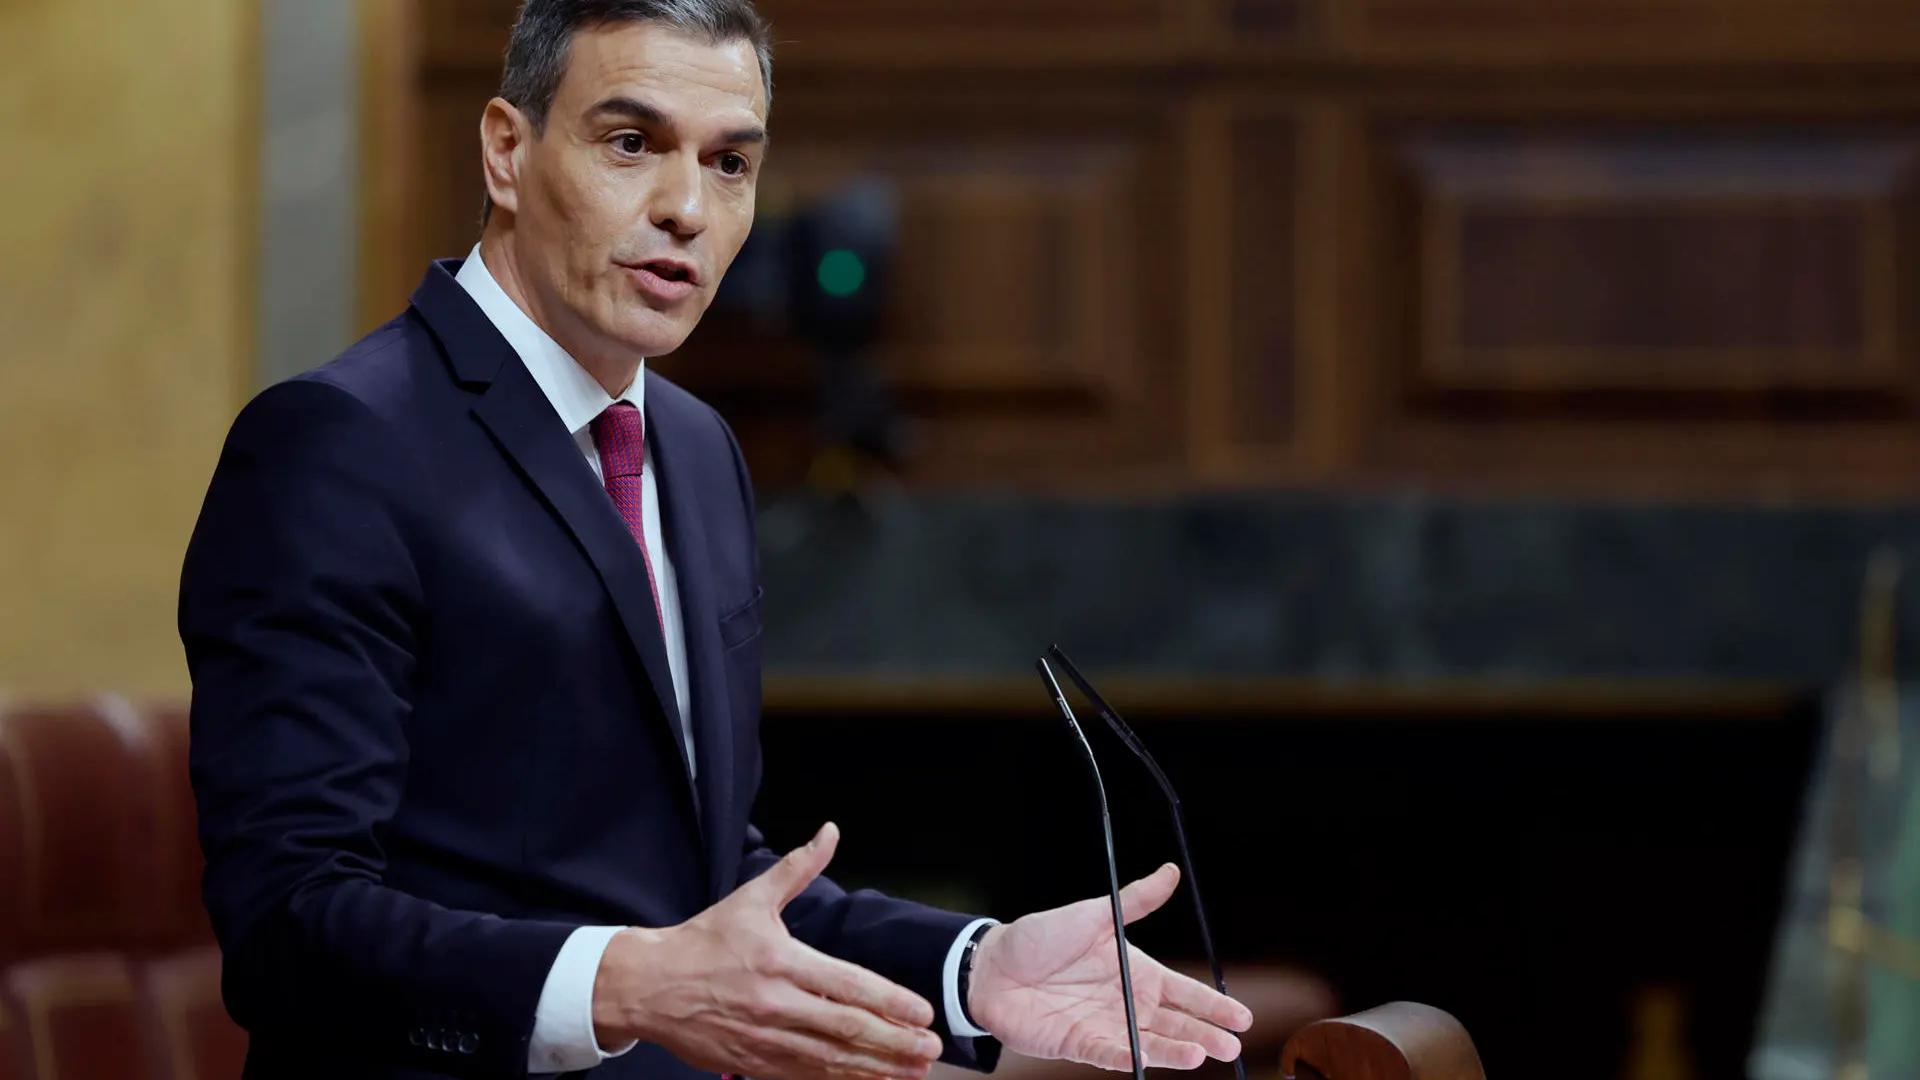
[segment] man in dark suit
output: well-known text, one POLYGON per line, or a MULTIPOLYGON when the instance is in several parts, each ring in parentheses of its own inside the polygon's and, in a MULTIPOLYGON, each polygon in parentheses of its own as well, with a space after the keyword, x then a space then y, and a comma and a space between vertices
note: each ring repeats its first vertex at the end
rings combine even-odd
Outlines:
MULTIPOLYGON (((515 1077, 593 1068, 614 1076, 923 1077, 935 1059, 990 1069, 998 1047, 1125 1068, 1128 1058, 1106 900, 1095 899, 1001 925, 868 893, 846 893, 821 876, 838 838, 832 826, 783 859, 768 852, 747 818, 759 781, 760 603, 751 487, 736 444, 717 414, 643 366, 683 342, 748 234, 763 153, 770 82, 766 30, 746 0, 529 0, 516 23, 502 89, 480 124, 490 217, 472 255, 430 267, 408 310, 324 367, 264 392, 235 421, 183 569, 180 626, 194 683, 192 766, 208 865, 204 893, 225 953, 227 1007, 250 1033, 249 1076, 442 1075, 515 1077)), ((1149 1063, 1185 1067, 1233 1055, 1250 1017, 1239 1004, 1140 955, 1133 964, 1149 1063)), ((1176 887, 1172 867, 1127 887, 1129 917, 1156 909, 1176 887)))

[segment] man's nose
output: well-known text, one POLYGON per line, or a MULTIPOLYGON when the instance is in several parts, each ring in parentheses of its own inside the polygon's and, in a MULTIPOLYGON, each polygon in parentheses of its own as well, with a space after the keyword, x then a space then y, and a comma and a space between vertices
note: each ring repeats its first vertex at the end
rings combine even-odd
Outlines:
POLYGON ((706 199, 702 164, 695 156, 686 154, 671 155, 658 173, 660 183, 653 190, 649 213, 652 223, 658 228, 683 238, 695 237, 705 229, 706 199))

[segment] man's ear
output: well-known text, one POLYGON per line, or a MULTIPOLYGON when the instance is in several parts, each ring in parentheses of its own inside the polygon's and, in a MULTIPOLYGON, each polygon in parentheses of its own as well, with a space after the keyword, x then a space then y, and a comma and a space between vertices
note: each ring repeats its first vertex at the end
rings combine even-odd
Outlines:
POLYGON ((532 126, 525 114, 503 98, 495 97, 486 106, 480 125, 484 180, 489 197, 495 207, 510 212, 517 212, 519 178, 528 145, 533 137, 532 126))

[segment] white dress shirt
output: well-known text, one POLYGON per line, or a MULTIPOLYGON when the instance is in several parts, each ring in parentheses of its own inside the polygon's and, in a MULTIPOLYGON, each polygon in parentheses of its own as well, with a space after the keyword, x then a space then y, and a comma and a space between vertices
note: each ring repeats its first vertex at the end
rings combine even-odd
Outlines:
MULTIPOLYGON (((486 266, 476 244, 455 277, 517 354, 575 441, 597 478, 605 478, 590 428, 592 421, 615 402, 629 402, 644 413, 645 362, 624 394, 612 396, 502 290, 486 266)), ((529 1053, 529 1072, 543 1074, 585 1070, 633 1048, 632 1042, 611 1052, 601 1050, 592 1025, 592 993, 603 951, 622 927, 581 927, 568 936, 550 970, 538 1002, 529 1053)), ((678 708, 680 730, 690 764, 695 761, 690 714, 686 642, 675 573, 664 542, 654 464, 653 439, 646 438, 642 480, 643 533, 658 596, 670 676, 678 708)), ((942 1012, 952 1036, 970 1038, 988 1034, 966 1022, 957 994, 959 966, 966 941, 985 920, 978 920, 964 928, 944 958, 942 1012)))

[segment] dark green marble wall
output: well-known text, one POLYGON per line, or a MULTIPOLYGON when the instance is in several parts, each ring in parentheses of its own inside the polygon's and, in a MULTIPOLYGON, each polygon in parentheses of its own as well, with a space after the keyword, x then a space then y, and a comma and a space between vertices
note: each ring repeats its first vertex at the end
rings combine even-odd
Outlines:
MULTIPOLYGON (((1719 508, 1246 495, 1121 504, 1013 497, 896 495, 865 504, 786 501, 766 506, 762 523, 769 671, 1019 677, 1048 642, 1059 641, 1085 667, 1147 675, 1300 676, 1334 680, 1388 678, 1704 678, 1824 685, 1852 669, 1865 564, 1873 551, 1887 545, 1920 568, 1920 508, 1719 508)), ((1920 590, 1908 587, 1900 598, 1904 625, 1920 628, 1920 590)), ((1920 661, 1919 631, 1904 639, 1903 663, 1920 661)))

